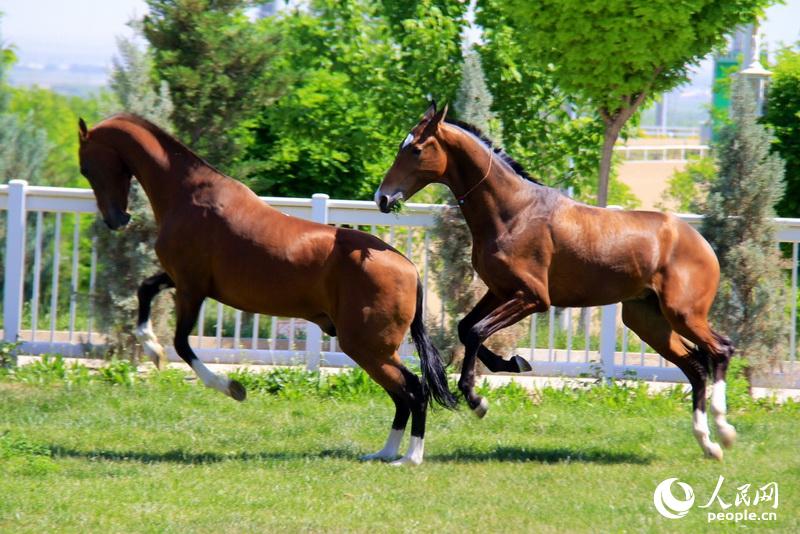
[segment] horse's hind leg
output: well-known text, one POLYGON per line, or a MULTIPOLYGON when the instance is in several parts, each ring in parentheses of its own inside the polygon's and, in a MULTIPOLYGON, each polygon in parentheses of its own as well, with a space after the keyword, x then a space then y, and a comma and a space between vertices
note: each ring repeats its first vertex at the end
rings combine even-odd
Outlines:
POLYGON ((424 454, 424 441, 427 401, 424 396, 419 378, 402 365, 398 356, 394 354, 390 361, 380 361, 368 360, 355 356, 354 360, 358 362, 372 378, 386 390, 392 398, 396 407, 395 417, 386 444, 382 450, 363 459, 392 459, 397 456, 399 446, 410 414, 411 417, 411 436, 407 452, 403 457, 392 462, 396 466, 408 465, 415 466, 422 463, 424 454))
POLYGON ((711 410, 714 417, 716 427, 722 443, 726 448, 730 448, 735 441, 737 435, 734 427, 727 422, 726 416, 727 412, 726 397, 726 379, 727 369, 734 350, 733 345, 729 339, 712 331, 726 350, 725 357, 718 360, 712 359, 712 367, 714 375, 714 380, 711 399, 711 410))
POLYGON ((695 437, 706 455, 721 460, 723 456, 722 448, 711 440, 707 420, 705 395, 708 372, 708 363, 701 352, 689 350, 679 335, 674 332, 670 324, 662 313, 656 295, 650 295, 644 299, 623 302, 622 321, 641 338, 666 359, 678 366, 687 377, 692 387, 693 415, 693 429, 695 437))
POLYGON ((188 338, 196 322, 203 299, 194 296, 183 291, 178 287, 176 293, 176 309, 177 317, 174 344, 176 351, 190 366, 205 385, 218 390, 238 401, 243 401, 246 397, 246 390, 239 382, 215 373, 202 363, 190 347, 188 338))
POLYGON ((734 351, 734 346, 728 338, 713 331, 708 324, 707 315, 714 295, 702 295, 698 298, 675 297, 675 292, 668 292, 661 297, 661 306, 663 314, 677 333, 697 345, 697 349, 710 363, 714 379, 711 400, 711 409, 721 443, 727 448, 732 446, 736 438, 735 428, 726 421, 726 376, 729 363, 734 351))
POLYGON ((395 414, 387 440, 383 448, 375 453, 369 454, 362 457, 362 460, 393 460, 397 459, 399 449, 411 411, 404 400, 400 395, 391 392, 387 390, 395 405, 395 414))
POLYGON ((151 359, 159 369, 164 368, 167 363, 167 358, 163 347, 158 341, 152 329, 152 325, 150 320, 151 304, 156 295, 165 289, 174 287, 174 282, 164 271, 143 280, 137 291, 138 305, 138 318, 135 333, 136 338, 142 345, 144 351, 151 359))

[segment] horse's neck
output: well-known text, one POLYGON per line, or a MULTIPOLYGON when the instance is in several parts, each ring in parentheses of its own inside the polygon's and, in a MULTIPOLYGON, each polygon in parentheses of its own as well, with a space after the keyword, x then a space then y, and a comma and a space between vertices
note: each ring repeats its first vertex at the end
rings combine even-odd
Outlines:
POLYGON ((455 166, 451 172, 453 180, 448 184, 456 198, 472 235, 474 244, 480 243, 484 237, 490 237, 500 235, 506 230, 508 221, 520 208, 530 194, 521 177, 507 167, 491 149, 487 149, 487 162, 469 162, 455 166))
POLYGON ((180 199, 187 188, 191 165, 195 158, 190 154, 183 154, 183 149, 176 151, 162 143, 155 134, 142 128, 125 132, 121 142, 123 148, 120 152, 127 165, 141 185, 148 197, 157 221, 161 220, 173 202, 180 199))

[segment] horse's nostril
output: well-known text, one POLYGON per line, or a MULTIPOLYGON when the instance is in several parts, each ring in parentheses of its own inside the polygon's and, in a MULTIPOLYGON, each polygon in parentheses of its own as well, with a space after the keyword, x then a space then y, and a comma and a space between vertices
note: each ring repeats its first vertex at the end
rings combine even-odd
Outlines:
POLYGON ((379 199, 379 209, 384 212, 387 212, 389 208, 389 199, 388 195, 381 195, 379 199))

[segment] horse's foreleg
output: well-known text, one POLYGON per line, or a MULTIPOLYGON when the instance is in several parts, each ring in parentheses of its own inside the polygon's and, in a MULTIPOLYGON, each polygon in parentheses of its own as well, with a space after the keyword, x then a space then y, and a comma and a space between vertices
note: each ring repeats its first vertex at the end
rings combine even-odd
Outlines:
POLYGON ((158 341, 152 329, 152 325, 150 320, 151 304, 156 295, 165 289, 174 287, 174 283, 164 271, 143 280, 137 291, 138 303, 138 318, 135 333, 136 338, 142 345, 144 351, 159 369, 165 368, 167 362, 166 354, 163 347, 158 341))
POLYGON ((203 383, 208 387, 214 388, 238 401, 243 401, 246 397, 246 390, 239 382, 213 372, 199 360, 189 345, 188 338, 197 320, 203 298, 198 298, 181 291, 179 286, 176 295, 176 305, 177 319, 174 345, 177 353, 194 371, 203 383))
MULTIPOLYGON (((508 360, 503 358, 481 344, 478 349, 477 357, 487 368, 491 373, 502 372, 518 373, 530 371, 531 367, 527 360, 517 355, 508 360)), ((470 331, 475 324, 486 316, 493 309, 500 305, 502 301, 490 292, 487 292, 476 305, 458 324, 458 332, 460 341, 464 343, 470 331)))
POLYGON ((483 417, 488 409, 488 403, 485 398, 479 396, 474 392, 475 372, 475 359, 484 340, 496 332, 502 329, 514 324, 530 314, 546 309, 548 305, 542 301, 520 297, 516 297, 495 308, 471 327, 462 340, 465 346, 465 353, 459 383, 459 388, 464 395, 469 406, 478 417, 483 417))

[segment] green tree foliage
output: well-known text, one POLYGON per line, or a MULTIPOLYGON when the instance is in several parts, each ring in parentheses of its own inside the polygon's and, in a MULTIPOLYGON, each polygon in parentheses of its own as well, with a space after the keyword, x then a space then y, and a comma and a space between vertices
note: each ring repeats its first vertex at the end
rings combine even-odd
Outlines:
POLYGON ((724 35, 739 24, 750 22, 776 0, 693 0, 682 2, 667 0, 651 0, 633 3, 625 0, 544 0, 533 4, 525 0, 491 0, 487 3, 495 5, 525 31, 517 32, 517 42, 527 56, 549 67, 560 89, 596 109, 604 124, 604 137, 599 167, 598 204, 605 206, 614 145, 625 124, 649 98, 673 88, 687 80, 688 69, 724 42, 724 35))
POLYGON ((493 97, 493 110, 502 123, 505 150, 524 165, 529 172, 546 183, 563 189, 572 188, 573 196, 588 201, 596 189, 596 170, 599 159, 597 148, 602 139, 603 124, 597 113, 590 108, 581 105, 559 88, 549 66, 532 57, 522 44, 527 38, 528 28, 520 19, 508 13, 508 2, 501 0, 480 0, 478 4, 477 22, 484 30, 483 43, 479 48, 488 85, 493 97))
POLYGON ((9 104, 11 90, 6 83, 6 75, 8 70, 15 61, 16 57, 11 48, 3 47, 0 38, 0 182, 5 182, 11 179, 21 179, 32 181, 43 164, 48 149, 45 133, 33 123, 29 113, 19 115, 13 112, 9 104))
POLYGON ((785 329, 783 282, 780 251, 775 247, 774 206, 783 194, 783 163, 778 155, 770 152, 771 135, 756 121, 754 98, 747 84, 740 79, 734 85, 732 93, 733 122, 722 131, 719 147, 719 177, 711 188, 706 207, 703 233, 717 252, 722 272, 721 285, 713 311, 714 321, 720 331, 729 335, 747 364, 746 374, 750 379, 757 373, 765 370, 784 355, 785 329))
POLYGON ((89 97, 65 96, 44 88, 35 87, 23 88, 13 88, 9 107, 17 116, 26 117, 29 122, 45 135, 47 149, 46 156, 41 166, 31 177, 31 184, 66 187, 88 187, 88 182, 78 173, 78 142, 76 126, 79 116, 93 124, 102 117, 101 109, 107 105, 108 94, 103 92, 89 97))
POLYGON ((453 107, 455 114, 460 120, 474 125, 487 134, 498 144, 502 144, 502 134, 500 124, 492 110, 493 106, 493 99, 486 82, 480 56, 472 47, 464 55, 464 59, 461 80, 453 107))
POLYGON ((713 157, 703 157, 690 160, 683 170, 676 171, 668 181, 667 188, 663 193, 661 201, 658 205, 659 209, 670 210, 681 213, 699 213, 704 211, 704 206, 709 187, 715 181, 717 174, 717 168, 713 157))
POLYGON ((244 149, 241 131, 245 122, 268 101, 274 90, 275 80, 271 73, 274 48, 267 18, 262 24, 251 23, 244 10, 250 3, 244 0, 147 0, 149 10, 142 23, 142 30, 151 47, 158 82, 166 81, 170 89, 174 108, 172 117, 177 133, 190 147, 221 168, 228 169, 244 149))
MULTIPOLYGON (((104 289, 95 294, 94 301, 100 325, 108 339, 107 345, 111 354, 126 356, 137 355, 137 342, 134 334, 136 325, 137 289, 142 281, 162 269, 154 251, 157 227, 149 202, 141 186, 135 180, 131 187, 128 210, 132 218, 124 231, 111 231, 98 215, 93 228, 98 252, 97 286, 104 289)), ((168 87, 163 80, 155 91, 151 60, 131 40, 120 38, 118 42, 118 56, 114 58, 110 81, 113 92, 113 111, 124 111, 140 115, 168 130, 172 128, 169 118, 172 107, 168 87)), ((168 339, 169 300, 162 298, 156 300, 151 310, 151 319, 155 332, 159 337, 168 339)))
POLYGON ((113 66, 110 78, 110 86, 120 109, 139 115, 167 130, 171 129, 171 118, 173 111, 173 105, 170 95, 169 86, 165 80, 161 80, 156 91, 154 87, 152 63, 151 59, 146 52, 140 49, 133 40, 121 37, 117 38, 118 55, 113 58, 113 66))
POLYGON ((280 16, 274 21, 282 51, 272 75, 286 81, 283 94, 272 104, 264 107, 252 130, 253 142, 247 150, 247 183, 260 194, 302 196, 322 191, 339 198, 369 198, 391 162, 401 141, 426 107, 430 96, 442 101, 453 101, 458 86, 461 60, 460 33, 465 5, 457 0, 382 1, 356 0, 345 2, 319 0, 280 16))
POLYGON ((780 51, 773 69, 773 75, 769 88, 766 113, 764 119, 766 123, 774 129, 775 143, 773 148, 786 162, 786 194, 776 207, 778 215, 786 217, 800 217, 800 50, 787 48, 780 51))

